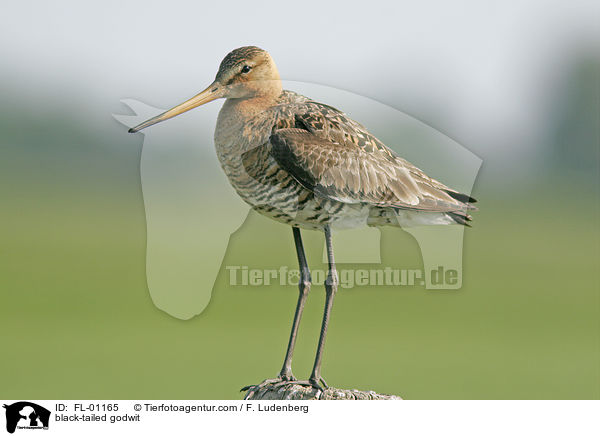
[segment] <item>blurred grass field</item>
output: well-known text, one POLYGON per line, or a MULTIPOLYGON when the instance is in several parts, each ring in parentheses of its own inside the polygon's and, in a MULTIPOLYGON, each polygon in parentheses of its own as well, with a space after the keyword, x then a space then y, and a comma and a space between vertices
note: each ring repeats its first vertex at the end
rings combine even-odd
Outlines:
MULTIPOLYGON (((87 149, 80 149, 71 127, 64 127, 64 141, 57 134, 55 147, 19 144, 20 133, 6 118, 2 127, 9 136, 0 165, 5 181, 0 187, 3 200, 0 293, 0 328, 4 357, 0 362, 0 396, 5 398, 182 399, 240 399, 239 387, 276 375, 283 358, 297 293, 296 287, 229 287, 227 270, 221 269, 209 307, 195 319, 181 322, 153 306, 145 284, 145 220, 138 173, 139 147, 123 151, 121 143, 109 148, 86 137, 87 149)), ((397 394, 409 399, 600 399, 600 303, 598 274, 600 237, 597 185, 577 181, 551 187, 538 181, 519 191, 499 190, 483 169, 474 194, 481 202, 472 227, 466 231, 463 288, 458 291, 427 291, 421 288, 361 287, 340 290, 334 306, 322 373, 330 385, 397 394)), ((278 268, 281 263, 296 268, 290 228, 253 215, 239 232, 232 236, 224 265, 258 265, 262 268, 278 268)), ((309 298, 294 359, 294 372, 299 378, 308 376, 316 347, 324 297, 323 289, 315 285, 309 298)), ((397 267, 419 265, 417 245, 411 236, 398 229, 383 229, 383 258, 397 262, 397 267)), ((35 144, 36 129, 29 132, 28 144, 35 144)), ((322 236, 306 233, 309 244, 322 236)), ((312 267, 324 266, 313 258, 312 267)))

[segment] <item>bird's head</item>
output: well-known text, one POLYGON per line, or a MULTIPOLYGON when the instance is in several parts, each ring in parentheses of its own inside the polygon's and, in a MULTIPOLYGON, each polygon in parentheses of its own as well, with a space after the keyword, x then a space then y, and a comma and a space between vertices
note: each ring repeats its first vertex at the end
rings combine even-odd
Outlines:
POLYGON ((271 95, 278 96, 281 92, 281 83, 277 67, 268 52, 257 47, 250 46, 239 48, 231 52, 225 57, 221 63, 214 82, 223 88, 223 97, 228 98, 250 98, 258 96, 271 95))
POLYGON ((233 99, 266 98, 276 98, 282 91, 281 80, 276 65, 268 52, 257 47, 249 46, 235 49, 222 60, 214 82, 204 90, 192 98, 177 106, 130 129, 129 133, 134 133, 152 125, 171 118, 216 99, 222 98, 233 99))

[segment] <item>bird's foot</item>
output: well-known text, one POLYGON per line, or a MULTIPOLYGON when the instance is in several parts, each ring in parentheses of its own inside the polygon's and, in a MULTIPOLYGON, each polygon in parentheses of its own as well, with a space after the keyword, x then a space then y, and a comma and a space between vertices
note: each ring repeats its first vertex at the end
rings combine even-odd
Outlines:
POLYGON ((329 389, 329 387, 325 380, 321 377, 319 377, 320 383, 326 388, 324 389, 329 389))
POLYGON ((287 383, 296 381, 296 379, 290 371, 289 372, 281 373, 276 378, 272 379, 266 379, 259 384, 255 385, 249 385, 244 387, 240 389, 240 393, 241 392, 252 390, 256 391, 267 386, 267 385, 274 384, 287 383))
POLYGON ((287 385, 293 384, 296 385, 311 387, 317 390, 322 392, 329 388, 329 387, 323 378, 319 376, 319 379, 310 378, 309 380, 302 380, 282 381, 275 384, 274 387, 277 388, 287 385))
POLYGON ((262 382, 260 384, 252 385, 248 385, 241 388, 240 391, 241 392, 252 390, 256 390, 264 387, 270 384, 280 383, 283 380, 279 378, 275 378, 273 379, 266 379, 262 382))

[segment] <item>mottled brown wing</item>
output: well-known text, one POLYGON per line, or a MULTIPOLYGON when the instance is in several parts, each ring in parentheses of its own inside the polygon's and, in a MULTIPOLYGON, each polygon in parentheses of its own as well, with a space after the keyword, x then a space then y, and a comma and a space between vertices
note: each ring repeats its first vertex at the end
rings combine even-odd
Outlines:
POLYGON ((335 109, 328 106, 311 102, 295 114, 295 126, 274 131, 270 138, 272 155, 279 165, 294 177, 297 181, 317 195, 347 203, 367 203, 379 206, 441 212, 463 211, 474 207, 467 203, 475 201, 469 197, 452 190, 436 180, 430 178, 413 165, 402 159, 373 136, 362 126, 335 109))

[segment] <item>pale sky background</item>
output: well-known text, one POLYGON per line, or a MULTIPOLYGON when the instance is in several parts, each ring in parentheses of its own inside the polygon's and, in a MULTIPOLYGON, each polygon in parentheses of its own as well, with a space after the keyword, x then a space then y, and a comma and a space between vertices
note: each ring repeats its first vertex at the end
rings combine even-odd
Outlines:
POLYGON ((135 98, 158 107, 170 107, 204 88, 214 77, 219 63, 226 53, 241 45, 257 45, 272 53, 283 79, 328 85, 366 96, 405 112, 433 126, 484 158, 513 160, 515 151, 525 158, 541 143, 548 128, 547 107, 576 57, 600 54, 600 1, 468 1, 330 2, 316 1, 288 2, 240 2, 116 1, 84 2, 68 0, 49 2, 3 2, 0 23, 1 92, 19 98, 34 110, 43 101, 84 118, 111 123, 110 114, 122 110, 120 98, 135 98))

